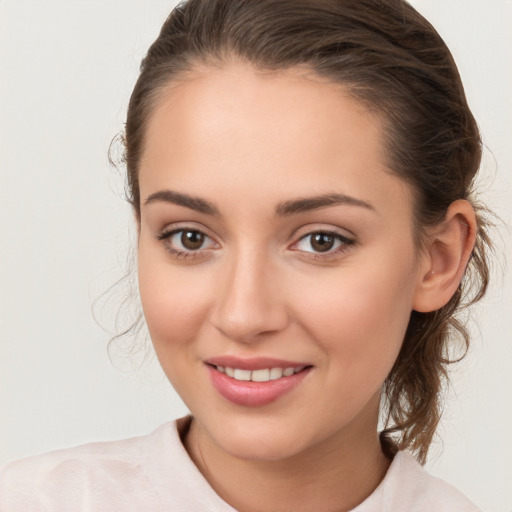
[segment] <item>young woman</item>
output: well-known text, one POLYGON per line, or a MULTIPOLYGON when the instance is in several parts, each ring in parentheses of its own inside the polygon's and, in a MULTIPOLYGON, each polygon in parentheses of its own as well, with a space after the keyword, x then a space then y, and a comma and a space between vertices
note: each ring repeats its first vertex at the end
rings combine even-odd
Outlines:
POLYGON ((138 277, 145 319, 162 368, 192 414, 145 437, 60 451, 10 464, 0 473, 0 510, 87 510, 350 511, 476 511, 476 507, 450 485, 428 475, 422 468, 440 416, 440 394, 455 334, 467 340, 467 332, 456 316, 460 309, 483 296, 488 280, 486 227, 471 189, 481 159, 481 140, 451 55, 434 28, 407 3, 397 0, 189 0, 174 9, 144 60, 129 105, 124 140, 129 193, 137 225, 138 277))

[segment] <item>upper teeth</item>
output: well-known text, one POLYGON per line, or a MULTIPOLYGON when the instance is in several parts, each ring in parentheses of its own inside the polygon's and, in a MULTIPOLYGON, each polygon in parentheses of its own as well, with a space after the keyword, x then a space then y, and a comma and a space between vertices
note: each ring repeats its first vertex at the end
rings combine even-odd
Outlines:
POLYGON ((290 376, 304 369, 304 366, 283 368, 274 368, 254 370, 253 371, 242 369, 219 366, 216 366, 217 370, 237 380, 243 381, 266 382, 266 381, 278 379, 284 376, 290 376))

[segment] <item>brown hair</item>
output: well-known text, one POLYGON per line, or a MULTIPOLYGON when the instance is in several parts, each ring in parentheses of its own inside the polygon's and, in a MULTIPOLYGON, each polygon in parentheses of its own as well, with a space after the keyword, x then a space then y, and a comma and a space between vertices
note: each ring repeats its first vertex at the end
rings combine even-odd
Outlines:
POLYGON ((141 64, 141 71, 130 100, 124 137, 125 150, 124 157, 128 173, 128 198, 138 215, 140 208, 138 166, 144 145, 145 126, 162 91, 171 82, 182 78, 199 64, 221 65, 235 58, 249 62, 259 69, 278 70, 304 65, 319 75, 344 85, 350 94, 380 116, 385 125, 384 134, 389 168, 412 186, 415 196, 415 216, 419 247, 425 226, 434 226, 443 219, 449 205, 457 199, 471 199, 477 212, 478 228, 476 245, 460 286, 447 305, 431 313, 412 312, 402 349, 384 385, 382 406, 385 428, 381 434, 382 445, 391 452, 407 448, 415 453, 419 461, 424 462, 440 417, 441 405, 440 397, 455 333, 460 335, 466 350, 469 344, 468 331, 455 315, 463 308, 481 298, 488 283, 486 252, 489 242, 482 211, 471 198, 472 184, 481 161, 481 141, 477 125, 468 106, 456 65, 446 45, 431 25, 404 0, 189 0, 178 5, 169 16, 141 64))

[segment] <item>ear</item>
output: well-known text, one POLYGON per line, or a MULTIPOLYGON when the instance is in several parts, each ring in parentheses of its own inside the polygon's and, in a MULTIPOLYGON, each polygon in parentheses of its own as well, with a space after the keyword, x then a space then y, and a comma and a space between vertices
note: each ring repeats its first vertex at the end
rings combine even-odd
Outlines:
POLYGON ((413 309, 419 312, 429 312, 437 310, 447 304, 456 291, 459 285, 474 247, 476 234, 476 218, 474 210, 470 203, 465 200, 457 200, 450 205, 443 221, 428 236, 425 253, 413 302, 413 309))

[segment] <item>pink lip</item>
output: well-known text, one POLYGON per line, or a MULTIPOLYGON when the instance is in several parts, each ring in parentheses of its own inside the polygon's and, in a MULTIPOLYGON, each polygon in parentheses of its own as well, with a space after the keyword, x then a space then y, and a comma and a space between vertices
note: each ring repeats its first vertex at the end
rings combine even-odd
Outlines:
MULTIPOLYGON (((290 376, 264 382, 240 381, 230 377, 219 371, 210 362, 206 367, 214 387, 224 398, 237 405, 249 407, 254 407, 263 406, 272 403, 298 386, 310 372, 312 368, 310 365, 303 370, 290 376)), ((250 370, 281 367, 282 368, 303 366, 300 364, 286 362, 286 365, 276 364, 277 360, 272 360, 272 364, 264 364, 259 360, 245 361, 246 365, 234 365, 217 363, 218 365, 250 370)), ((225 362, 227 358, 221 358, 225 362)), ((269 360, 264 360, 268 363, 269 360)))

